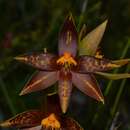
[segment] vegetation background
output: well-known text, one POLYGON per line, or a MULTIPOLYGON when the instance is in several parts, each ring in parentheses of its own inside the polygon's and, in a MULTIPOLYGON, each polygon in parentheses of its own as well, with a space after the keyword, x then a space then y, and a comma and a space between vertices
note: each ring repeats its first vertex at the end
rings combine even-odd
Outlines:
MULTIPOLYGON (((115 59, 120 59, 120 57, 129 58, 130 56, 130 0, 61 0, 0 0, 0 121, 1 121, 27 109, 38 108, 44 100, 44 94, 47 90, 27 95, 21 97, 18 95, 26 82, 35 70, 34 69, 23 64, 17 62, 13 60, 13 57, 26 52, 38 51, 43 50, 44 47, 47 47, 49 52, 57 53, 57 49, 58 37, 59 30, 65 18, 69 11, 71 11, 76 21, 76 24, 79 30, 84 22, 87 26, 87 33, 93 29, 107 19, 108 19, 108 24, 103 38, 100 45, 102 51, 106 58, 115 59)), ((99 82, 103 93, 105 97, 105 106, 99 103, 75 89, 74 93, 73 93, 69 110, 67 114, 73 117, 87 130, 130 130, 130 81, 129 79, 113 81, 107 80, 99 77, 99 82)), ((119 70, 113 72, 130 72, 130 65, 128 65, 119 70)))

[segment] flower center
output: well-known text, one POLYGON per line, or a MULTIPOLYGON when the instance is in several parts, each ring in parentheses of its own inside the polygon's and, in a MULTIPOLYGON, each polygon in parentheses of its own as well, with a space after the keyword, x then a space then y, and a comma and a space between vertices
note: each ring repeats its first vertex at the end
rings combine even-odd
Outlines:
POLYGON ((69 66, 72 65, 76 66, 77 64, 77 63, 71 55, 70 53, 65 52, 64 55, 57 60, 57 64, 63 65, 67 66, 65 65, 69 66))
POLYGON ((52 127, 51 128, 59 129, 61 127, 60 123, 56 118, 55 114, 53 113, 51 114, 46 118, 41 121, 41 125, 44 127, 48 128, 52 127))

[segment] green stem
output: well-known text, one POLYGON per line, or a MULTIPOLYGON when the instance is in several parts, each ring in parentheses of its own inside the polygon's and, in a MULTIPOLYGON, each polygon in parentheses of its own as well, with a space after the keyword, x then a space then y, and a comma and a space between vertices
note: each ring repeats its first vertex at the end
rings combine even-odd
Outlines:
MULTIPOLYGON (((129 40, 126 45, 124 49, 120 58, 121 59, 123 59, 125 56, 129 48, 130 44, 130 40, 129 40)), ((104 93, 105 96, 107 96, 112 86, 113 80, 110 80, 108 84, 104 93)), ((116 69, 115 71, 114 69, 114 73, 117 73, 119 69, 116 69)))
MULTIPOLYGON (((120 97, 123 91, 124 87, 125 84, 127 79, 124 79, 121 83, 120 88, 119 86, 119 91, 118 92, 115 100, 114 105, 111 112, 112 116, 114 115, 119 102, 120 97)), ((126 70, 127 73, 129 70, 129 65, 126 70)))
POLYGON ((77 28, 78 32, 79 32, 81 27, 84 15, 84 13, 86 9, 88 1, 89 0, 84 0, 82 7, 81 14, 79 18, 79 22, 77 28))
MULTIPOLYGON (((92 125, 94 124, 99 115, 99 112, 102 107, 103 109, 103 105, 99 105, 95 114, 93 118, 92 125)), ((130 45, 130 41, 129 39, 124 49, 120 58, 123 59, 125 56, 127 52, 130 45)), ((110 80, 108 84, 104 93, 105 96, 107 96, 112 86, 113 80, 110 80)), ((118 69, 116 69, 116 71, 115 69, 113 73, 117 73, 118 71, 118 69)))
POLYGON ((1 77, 0 78, 0 82, 1 90, 3 94, 5 99, 6 99, 8 105, 12 114, 15 115, 17 112, 14 107, 10 97, 9 96, 8 92, 4 83, 1 77))
MULTIPOLYGON (((111 115, 112 117, 108 122, 106 129, 106 130, 109 129, 109 126, 111 122, 111 119, 113 119, 114 116, 116 112, 119 102, 121 96, 124 89, 125 84, 127 80, 128 79, 124 79, 121 83, 117 94, 116 97, 114 104, 111 111, 111 115)), ((128 72, 130 67, 129 65, 128 65, 125 72, 128 72)))

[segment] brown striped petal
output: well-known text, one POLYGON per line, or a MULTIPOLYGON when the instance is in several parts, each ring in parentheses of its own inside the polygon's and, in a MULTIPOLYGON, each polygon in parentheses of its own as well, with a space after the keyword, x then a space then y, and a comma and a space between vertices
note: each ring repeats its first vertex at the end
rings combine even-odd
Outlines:
POLYGON ((62 70, 59 74, 59 85, 58 92, 60 99, 61 108, 63 113, 65 113, 66 112, 68 107, 71 94, 72 88, 72 84, 71 79, 72 81, 72 77, 71 73, 68 72, 64 70, 63 72, 62 70))
MULTIPOLYGON (((55 130, 84 130, 79 124, 78 122, 77 122, 73 119, 69 117, 64 117, 63 119, 62 117, 60 124, 61 122, 61 128, 58 129, 58 128, 55 130)), ((22 129, 20 130, 52 130, 53 128, 48 129, 50 128, 42 128, 42 126, 39 126, 30 128, 22 129)))
POLYGON ((70 16, 69 14, 67 18, 66 18, 62 28, 61 29, 60 33, 59 34, 59 55, 63 55, 65 52, 69 53, 73 56, 75 56, 77 51, 77 47, 78 37, 77 32, 75 26, 75 25, 72 14, 70 14, 70 16))
POLYGON ((114 63, 113 62, 113 61, 106 59, 103 58, 101 59, 90 56, 81 56, 77 61, 77 67, 76 65, 75 70, 76 72, 85 73, 90 73, 101 72, 111 70, 111 69, 120 67, 121 65, 114 63))
POLYGON ((37 73, 32 76, 32 77, 25 86, 21 92, 20 95, 25 95, 25 94, 37 91, 39 91, 48 87, 54 84, 58 79, 57 73, 58 73, 57 71, 53 72, 38 71, 37 73))
POLYGON ((51 71, 56 70, 58 69, 56 63, 57 57, 55 55, 47 53, 30 53, 32 54, 27 54, 20 56, 15 57, 15 59, 22 62, 32 66, 38 69, 42 70, 51 71))
POLYGON ((28 128, 37 126, 41 124, 41 120, 43 119, 43 113, 41 111, 37 110, 29 110, 31 111, 27 111, 19 114, 12 118, 7 120, 1 124, 0 125, 0 126, 5 127, 10 127, 21 128, 19 129, 24 128, 28 128))
POLYGON ((72 72, 72 81, 75 86, 84 93, 89 96, 95 99, 104 103, 104 99, 102 93, 98 84, 94 76, 89 74, 81 74, 72 72))
POLYGON ((71 118, 69 117, 64 117, 61 122, 62 122, 62 127, 64 127, 60 130, 85 130, 77 123, 79 122, 77 122, 71 118))

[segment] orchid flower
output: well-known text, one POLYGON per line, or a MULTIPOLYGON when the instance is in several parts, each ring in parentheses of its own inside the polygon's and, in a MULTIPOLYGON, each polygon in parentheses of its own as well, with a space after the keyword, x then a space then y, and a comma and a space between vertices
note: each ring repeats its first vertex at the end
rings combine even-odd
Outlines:
MULTIPOLYGON (((91 33, 82 39, 79 39, 74 20, 72 16, 72 14, 68 15, 60 31, 59 35, 58 50, 59 54, 58 56, 47 52, 46 49, 44 52, 38 53, 27 54, 20 56, 15 57, 15 59, 30 65, 38 69, 38 71, 25 86, 20 94, 21 95, 25 95, 25 94, 40 90, 45 89, 52 85, 58 81, 58 93, 60 98, 60 102, 62 110, 64 114, 67 110, 71 94, 73 88, 72 84, 85 94, 95 99, 104 103, 104 98, 101 91, 99 86, 94 76, 94 74, 100 74, 100 72, 103 76, 103 72, 110 70, 114 68, 117 68, 129 62, 128 61, 128 60, 120 62, 121 61, 115 61, 111 60, 98 56, 96 56, 96 52, 98 45, 99 42, 103 34, 103 31, 100 33, 102 34, 93 32, 96 36, 99 36, 95 45, 93 41, 95 41, 96 37, 92 37, 91 33), (91 42, 86 44, 86 40, 87 41, 91 42)), ((105 30, 106 22, 100 27, 100 30, 102 26, 104 27, 102 30, 105 30)))
POLYGON ((16 117, 11 118, 0 124, 0 126, 5 127, 11 128, 9 127, 16 128, 22 130, 83 130, 79 124, 74 120, 71 117, 63 116, 61 111, 59 102, 57 94, 52 96, 48 96, 47 101, 46 110, 35 109, 26 111, 15 116, 16 117))

